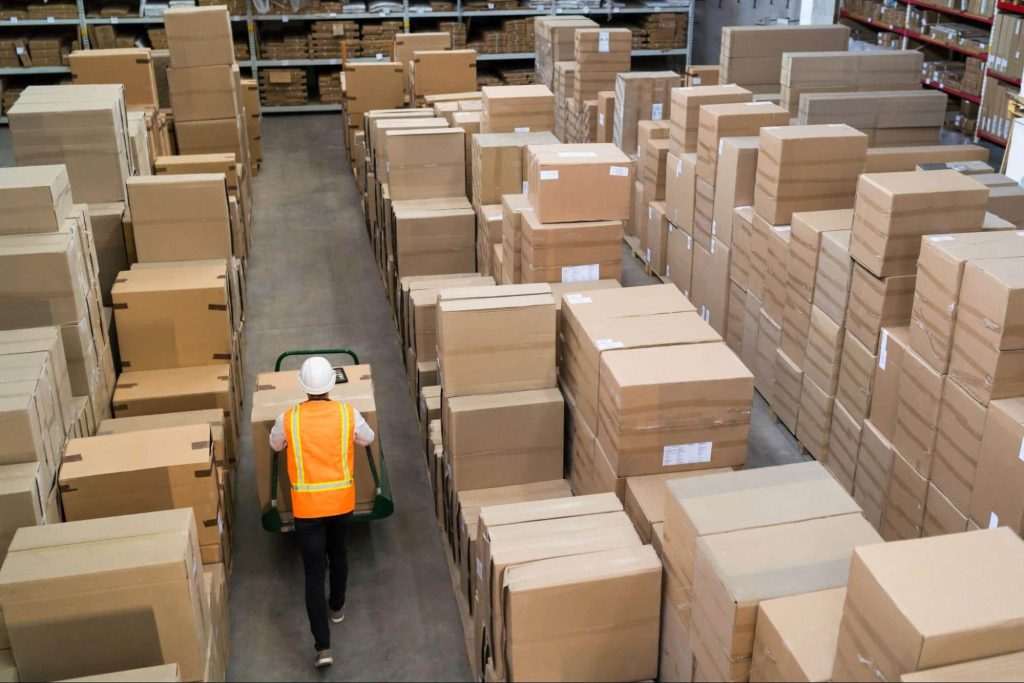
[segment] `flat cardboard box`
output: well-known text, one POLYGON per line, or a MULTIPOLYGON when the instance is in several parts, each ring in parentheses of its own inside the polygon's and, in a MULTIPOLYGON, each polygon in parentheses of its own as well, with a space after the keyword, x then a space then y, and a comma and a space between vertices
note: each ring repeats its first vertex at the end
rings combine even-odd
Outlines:
POLYGON ((911 465, 927 478, 931 476, 943 388, 946 377, 935 370, 911 348, 905 352, 899 380, 896 425, 893 441, 895 447, 911 465))
POLYGON ((1024 310, 1024 282, 1021 275, 1024 257, 1000 259, 980 259, 966 265, 961 287, 949 374, 957 382, 983 404, 994 399, 1014 397, 1024 393, 1024 335, 1017 324, 1024 310))
MULTIPOLYGON (((407 32, 394 35, 394 48, 393 53, 394 61, 402 65, 404 72, 405 93, 411 93, 411 74, 412 62, 415 51, 422 50, 444 50, 452 48, 452 34, 448 32, 407 32)), ((369 109, 378 109, 386 107, 373 106, 369 109)), ((347 78, 346 79, 346 86, 351 87, 347 78)), ((401 106, 401 101, 393 106, 401 106)))
POLYGON ((983 528, 1006 526, 1020 535, 1024 529, 1024 505, 1014 491, 1018 491, 1024 474, 1024 462, 1018 456, 1024 433, 1024 400, 1017 398, 993 401, 989 404, 969 509, 970 519, 983 528))
POLYGON ((574 283, 606 279, 621 280, 622 256, 622 223, 617 220, 581 222, 541 223, 533 210, 523 212, 521 223, 521 270, 523 283, 544 282, 574 283))
POLYGON ((946 381, 944 385, 939 416, 932 471, 932 481, 957 509, 965 511, 969 509, 986 421, 986 407, 976 401, 954 381, 946 381))
POLYGON ((753 95, 747 90, 734 84, 716 85, 707 84, 689 87, 673 88, 671 93, 672 103, 670 146, 670 153, 679 156, 686 153, 696 153, 700 107, 712 104, 723 104, 752 101, 753 95))
POLYGON ((993 258, 1010 258, 1024 255, 1024 234, 1012 231, 983 232, 925 236, 922 241, 911 320, 910 347, 938 371, 947 373, 958 309, 961 286, 966 265, 969 260, 993 258))
POLYGON ((894 458, 894 450, 891 443, 875 426, 871 420, 865 420, 862 425, 861 440, 857 460, 856 474, 854 481, 854 499, 861 507, 866 518, 876 529, 881 530, 885 505, 894 458))
POLYGON ((980 161, 987 162, 989 158, 989 150, 978 145, 966 144, 964 145, 941 145, 876 148, 869 149, 865 172, 872 173, 902 172, 915 170, 920 163, 943 163, 980 161))
POLYGON ((870 350, 875 351, 878 347, 882 328, 892 326, 903 326, 909 324, 913 305, 915 278, 913 274, 877 278, 868 270, 859 264, 855 263, 852 276, 846 326, 855 337, 870 350))
POLYGON ((883 543, 876 531, 859 515, 846 515, 729 532, 698 538, 696 547, 692 641, 697 659, 725 680, 743 680, 748 677, 753 651, 757 606, 759 601, 842 587, 848 580, 850 558, 857 547, 883 543))
POLYGON ((1016 592, 1024 565, 1024 553, 1020 538, 1005 528, 929 538, 907 543, 889 543, 857 548, 849 572, 847 600, 840 629, 833 680, 867 681, 882 678, 890 681, 909 673, 1014 652, 1024 635, 1024 607, 1016 592))
POLYGON ((59 232, 66 217, 71 213, 73 200, 67 168, 61 164, 40 166, 0 169, 0 235, 59 232))
POLYGON ((938 536, 956 533, 962 533, 968 531, 968 519, 966 515, 955 507, 949 500, 934 484, 930 483, 926 501, 924 522, 922 529, 922 537, 938 536))
POLYGON ((233 87, 238 75, 238 65, 220 65, 212 66, 168 69, 167 76, 175 122, 201 121, 211 119, 232 119, 241 114, 239 102, 233 87))
POLYGON ((0 237, 0 291, 4 291, 4 300, 0 305, 0 328, 15 329, 53 325, 75 324, 89 315, 88 289, 90 280, 80 241, 76 235, 67 232, 43 235, 7 236, 0 237))
POLYGON ((105 681, 120 682, 142 681, 148 683, 176 683, 181 681, 179 668, 176 663, 135 669, 92 676, 88 676, 64 680, 68 681, 93 683, 105 681))
POLYGON ((621 680, 640 680, 654 677, 658 667, 658 637, 660 629, 661 564, 652 548, 641 546, 537 561, 510 567, 504 576, 506 652, 509 680, 595 680, 601 678, 621 680), (570 636, 572 650, 578 655, 567 661, 561 649, 549 647, 552 641, 563 641, 570 636))
POLYGON ((745 460, 753 389, 753 376, 723 342, 626 350, 602 356, 598 417, 598 440, 619 476, 741 465, 745 460), (684 421, 679 418, 678 407, 691 406, 684 421))
POLYGON ((882 330, 874 374, 870 414, 869 415, 881 433, 890 441, 894 438, 895 434, 899 384, 904 359, 909 343, 909 327, 889 327, 882 330))
POLYGON ((196 154, 229 153, 234 154, 238 163, 243 163, 247 157, 240 136, 242 117, 176 122, 174 129, 179 153, 189 155, 196 154))
POLYGON ((733 212, 736 207, 753 205, 759 147, 758 137, 723 138, 720 151, 714 186, 714 204, 711 228, 712 235, 730 247, 732 243, 733 212))
POLYGON ((982 228, 988 198, 988 188, 972 179, 954 171, 934 171, 923 176, 917 173, 893 173, 863 174, 858 183, 850 255, 876 277, 914 274, 921 246, 921 236, 928 234, 969 232, 982 228))
POLYGON ((477 67, 477 52, 473 50, 416 50, 413 55, 411 72, 412 94, 416 100, 431 95, 472 91, 476 89, 477 67))
POLYGON ((482 88, 482 104, 481 133, 521 133, 553 131, 555 102, 553 93, 544 84, 513 86, 488 86, 482 88))
POLYGON ((846 595, 845 587, 761 601, 758 608, 750 676, 751 683, 788 680, 797 681, 827 681, 831 679, 836 643, 846 595))
MULTIPOLYGON (((395 61, 372 63, 346 63, 343 70, 345 82, 345 106, 349 114, 364 114, 371 111, 384 109, 397 108, 403 106, 406 76, 399 58, 395 61)), ((396 36, 396 44, 400 36, 396 36)))
POLYGON ((159 108, 158 94, 150 49, 145 48, 104 49, 76 50, 70 54, 69 59, 73 84, 89 84, 122 83, 125 88, 125 104, 130 107, 148 107, 159 108))
POLYGON ((176 511, 28 528, 19 531, 0 572, 0 593, 3 597, 5 619, 13 648, 17 650, 20 676, 34 680, 57 680, 73 676, 94 675, 156 663, 177 662, 184 680, 202 679, 203 657, 208 639, 206 610, 201 597, 201 566, 191 510, 176 511), (60 657, 52 657, 52 637, 59 637, 64 644, 60 657), (67 620, 68 609, 79 617, 67 620), (127 628, 135 637, 122 637, 127 628))
POLYGON ((855 479, 858 463, 858 455, 862 434, 863 421, 851 415, 840 401, 836 400, 834 404, 831 423, 828 434, 826 466, 836 479, 850 492, 854 491, 855 479))
POLYGON ((803 367, 807 377, 816 384, 828 395, 835 396, 838 382, 845 333, 845 329, 836 323, 819 309, 812 307, 805 358, 803 367))
POLYGON ((783 54, 787 52, 801 52, 831 50, 846 50, 849 38, 849 28, 842 25, 804 26, 788 25, 770 25, 766 26, 737 26, 725 27, 722 32, 720 82, 757 86, 767 85, 775 87, 777 93, 783 54))
POLYGON ((827 459, 827 454, 835 400, 834 396, 829 394, 826 389, 820 387, 805 373, 801 390, 800 407, 800 416, 796 436, 812 456, 818 459, 827 459))
POLYGON ((634 163, 614 145, 596 143, 583 145, 534 145, 527 148, 528 162, 528 197, 540 223, 601 220, 625 220, 629 218, 629 189, 633 181, 634 163))
POLYGON ((1012 654, 975 660, 902 675, 899 680, 908 683, 918 683, 926 681, 952 683, 975 681, 992 682, 1020 678, 1024 672, 1024 653, 1019 652, 1012 654))
POLYGON ((680 478, 726 473, 732 471, 726 467, 716 469, 638 476, 627 478, 623 504, 625 511, 630 517, 641 539, 646 543, 652 543, 655 534, 654 525, 663 524, 665 516, 665 507, 668 482, 680 478))
POLYGON ((859 422, 869 416, 873 387, 874 370, 877 357, 847 330, 843 344, 838 383, 836 389, 836 397, 859 422))
POLYGON ((755 211, 773 224, 789 224, 794 212, 844 209, 853 205, 859 175, 863 172, 868 144, 868 137, 849 125, 830 125, 765 127, 761 129, 754 203, 755 211))
POLYGON ((215 65, 230 65, 235 62, 235 58, 229 14, 226 7, 218 6, 188 8, 172 7, 163 15, 171 57, 171 66, 175 68, 196 67, 215 65))
POLYGON ((207 364, 220 364, 233 358, 231 313, 226 281, 226 261, 219 266, 192 266, 122 271, 112 290, 112 295, 122 367, 127 371, 196 366, 207 364))
POLYGON ((442 425, 445 438, 446 457, 450 468, 452 490, 457 491, 523 484, 556 479, 562 474, 564 402, 557 388, 501 394, 450 397, 442 402, 442 425))
POLYGON ((391 248, 395 259, 395 268, 399 277, 411 275, 439 275, 472 271, 475 266, 475 214, 467 199, 462 197, 447 199, 400 200, 392 202, 394 243, 391 248))
POLYGON ((774 371, 775 382, 772 397, 772 409, 778 418, 792 434, 796 433, 800 408, 800 403, 804 374, 803 370, 781 348, 776 351, 774 371))
POLYGON ((921 537, 924 520, 924 514, 928 488, 928 479, 923 476, 901 455, 897 449, 893 448, 893 464, 883 517, 882 534, 888 542, 915 539, 921 537))
POLYGON ((190 425, 209 425, 213 442, 213 459, 220 467, 235 461, 235 453, 226 454, 224 439, 224 416, 222 412, 213 408, 207 410, 189 411, 125 418, 105 419, 96 426, 96 436, 139 431, 148 431, 170 427, 190 425))
POLYGON ((437 343, 441 381, 445 394, 450 397, 483 393, 498 393, 555 387, 555 312, 553 299, 550 293, 485 299, 442 301, 438 304, 437 343), (510 346, 507 330, 515 330, 516 344, 510 346))
MULTIPOLYGON (((783 56, 780 78, 782 104, 795 115, 799 114, 801 96, 806 93, 864 91, 903 91, 915 88, 920 79, 923 63, 923 55, 913 50, 868 51, 788 53, 783 56)), ((935 142, 938 138, 933 134, 921 136, 914 141, 935 142)), ((889 139, 879 135, 881 145, 893 138, 903 143, 902 136, 896 135, 889 139)), ((909 110, 913 108, 913 102, 908 101, 903 109, 909 110)), ((863 125, 850 124, 859 128, 863 125)))
POLYGON ((392 200, 415 199, 424 199, 465 196, 465 175, 464 130, 456 128, 452 129, 392 131, 386 132, 389 186, 392 200))
POLYGON ((822 235, 817 271, 815 278, 813 303, 838 324, 845 325, 854 263, 850 257, 849 249, 853 231, 845 230, 828 231, 822 235))
POLYGON ((770 102, 744 102, 727 104, 714 104, 701 107, 699 118, 697 177, 711 184, 715 183, 719 142, 722 138, 757 135, 763 126, 788 126, 790 115, 786 110, 770 102))
POLYGON ((191 174, 178 176, 148 176, 129 179, 127 186, 133 229, 134 242, 139 261, 172 261, 223 258, 232 257, 231 230, 225 177, 221 174, 191 174))

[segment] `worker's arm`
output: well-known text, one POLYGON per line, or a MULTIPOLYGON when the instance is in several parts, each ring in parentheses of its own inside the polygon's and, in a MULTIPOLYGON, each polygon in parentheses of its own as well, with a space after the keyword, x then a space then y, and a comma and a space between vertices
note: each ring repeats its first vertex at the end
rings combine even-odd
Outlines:
POLYGON ((287 440, 285 434, 283 420, 284 414, 278 416, 270 434, 269 441, 270 446, 273 451, 283 451, 287 445, 287 440))
POLYGON ((354 440, 356 445, 365 447, 373 443, 375 438, 375 434, 372 428, 368 424, 359 411, 353 409, 355 416, 354 440))

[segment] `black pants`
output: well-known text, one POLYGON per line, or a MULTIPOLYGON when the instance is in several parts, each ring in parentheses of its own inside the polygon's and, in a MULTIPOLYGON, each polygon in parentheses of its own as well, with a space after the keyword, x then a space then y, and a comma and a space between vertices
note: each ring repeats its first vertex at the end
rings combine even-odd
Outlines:
POLYGON ((330 517, 305 519, 296 517, 295 525, 305 572, 305 602, 316 651, 330 648, 330 634, 328 614, 328 601, 325 597, 324 586, 328 565, 330 569, 330 595, 329 604, 332 611, 341 610, 345 604, 348 569, 346 553, 346 532, 351 513, 330 517))

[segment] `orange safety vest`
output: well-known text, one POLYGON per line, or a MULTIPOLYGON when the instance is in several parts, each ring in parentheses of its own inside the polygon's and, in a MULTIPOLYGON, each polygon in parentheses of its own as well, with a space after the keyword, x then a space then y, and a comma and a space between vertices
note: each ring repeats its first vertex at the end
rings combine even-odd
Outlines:
POLYGON ((317 400, 302 403, 286 411, 283 421, 287 441, 288 471, 291 484, 292 509, 295 518, 317 518, 351 513, 355 510, 354 465, 354 452, 355 412, 351 405, 334 401, 317 400))

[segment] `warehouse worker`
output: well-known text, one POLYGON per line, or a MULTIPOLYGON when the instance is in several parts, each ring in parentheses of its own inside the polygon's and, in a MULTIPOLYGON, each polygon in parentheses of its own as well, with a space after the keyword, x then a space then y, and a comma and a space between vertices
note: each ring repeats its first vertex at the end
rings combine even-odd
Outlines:
POLYGON ((305 571, 305 602, 316 651, 315 668, 333 665, 328 618, 333 624, 344 621, 345 596, 348 570, 345 543, 346 526, 355 508, 354 465, 355 446, 369 446, 376 436, 360 413, 350 405, 330 400, 329 393, 336 384, 336 372, 324 357, 312 357, 303 362, 297 383, 308 396, 308 400, 293 407, 277 418, 269 439, 271 448, 278 452, 287 448, 287 462, 295 526, 305 571), (330 567, 330 600, 325 599, 324 583, 328 562, 330 567))

